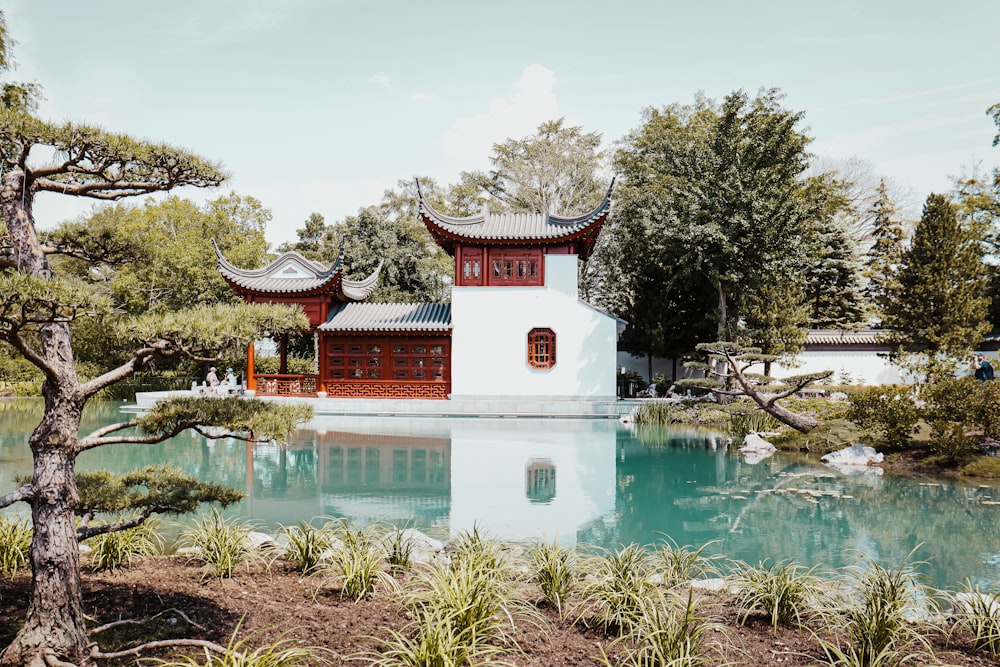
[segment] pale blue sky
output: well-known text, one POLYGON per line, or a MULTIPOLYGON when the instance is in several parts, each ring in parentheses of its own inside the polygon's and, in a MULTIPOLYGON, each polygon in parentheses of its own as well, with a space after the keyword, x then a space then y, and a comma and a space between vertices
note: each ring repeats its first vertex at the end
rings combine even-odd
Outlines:
MULTIPOLYGON (((698 91, 718 100, 734 89, 781 88, 788 108, 804 111, 813 154, 837 158, 861 157, 910 192, 916 207, 931 192, 948 190, 951 177, 978 161, 984 170, 1000 164, 1000 148, 990 147, 995 128, 984 109, 1000 99, 1000 2, 992 0, 687 1, 621 0, 617 2, 314 0, 172 0, 163 3, 134 0, 5 0, 4 5, 18 64, 13 79, 35 80, 45 87, 42 117, 91 122, 116 131, 182 146, 224 163, 234 176, 220 191, 179 190, 180 194, 200 200, 233 191, 258 197, 275 214, 267 235, 272 244, 288 240, 314 210, 333 222, 378 199, 399 180, 427 174, 443 184, 456 182, 460 171, 486 167, 492 143, 531 134, 541 121, 560 117, 602 135, 607 148, 639 123, 644 107, 691 102, 698 91)), ((36 206, 37 223, 47 227, 90 207, 49 195, 36 206)))

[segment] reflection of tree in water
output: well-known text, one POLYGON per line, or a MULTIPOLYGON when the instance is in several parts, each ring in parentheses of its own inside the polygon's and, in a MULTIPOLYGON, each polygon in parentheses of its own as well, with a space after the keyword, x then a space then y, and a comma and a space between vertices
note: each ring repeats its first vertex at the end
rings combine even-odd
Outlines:
POLYGON ((617 444, 615 513, 591 521, 577 532, 577 541, 609 548, 634 542, 647 545, 666 534, 679 543, 699 546, 716 539, 707 551, 752 561, 794 559, 805 564, 839 568, 860 561, 862 552, 891 567, 900 563, 915 546, 922 544, 915 559, 930 561, 920 568, 935 585, 956 588, 965 576, 984 584, 1000 582, 1000 548, 995 527, 1000 517, 1000 506, 988 504, 1000 500, 1000 489, 884 476, 848 477, 796 455, 781 454, 756 465, 747 465, 740 456, 704 442, 699 446, 696 436, 654 432, 641 437, 657 444, 647 447, 636 438, 621 437, 617 444))

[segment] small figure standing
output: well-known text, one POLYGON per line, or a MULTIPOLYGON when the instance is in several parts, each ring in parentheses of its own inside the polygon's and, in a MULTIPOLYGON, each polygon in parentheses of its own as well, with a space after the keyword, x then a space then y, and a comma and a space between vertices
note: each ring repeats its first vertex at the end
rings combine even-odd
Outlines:
POLYGON ((229 386, 235 388, 237 385, 237 380, 232 367, 227 368, 225 379, 229 386))
POLYGON ((216 373, 217 369, 213 365, 209 370, 206 376, 206 384, 210 387, 215 387, 219 385, 219 381, 218 377, 216 373))

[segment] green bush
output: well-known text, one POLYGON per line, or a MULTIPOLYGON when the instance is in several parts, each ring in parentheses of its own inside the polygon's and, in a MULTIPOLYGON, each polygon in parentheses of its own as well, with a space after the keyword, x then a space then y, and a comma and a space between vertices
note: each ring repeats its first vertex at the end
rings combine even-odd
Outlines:
POLYGON ((920 395, 925 402, 924 417, 932 431, 931 448, 937 453, 948 458, 952 463, 966 460, 976 452, 976 442, 980 433, 987 437, 996 437, 1000 431, 1000 382, 981 382, 971 377, 944 379, 924 387, 920 395))
POLYGON ((890 448, 901 448, 907 445, 920 417, 920 412, 916 404, 910 387, 894 386, 876 386, 866 388, 854 393, 849 398, 851 404, 846 417, 870 432, 890 448))

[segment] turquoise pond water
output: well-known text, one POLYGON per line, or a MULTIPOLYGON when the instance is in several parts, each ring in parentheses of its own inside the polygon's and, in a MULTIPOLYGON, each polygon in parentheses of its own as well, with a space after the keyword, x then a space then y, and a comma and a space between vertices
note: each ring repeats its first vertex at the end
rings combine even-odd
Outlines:
MULTIPOLYGON (((1000 582, 1000 487, 950 481, 844 474, 798 455, 778 454, 754 465, 727 449, 722 434, 684 429, 637 430, 613 420, 322 417, 314 421, 285 448, 186 434, 155 446, 109 446, 82 453, 77 470, 109 469, 118 472, 166 462, 202 479, 244 490, 246 498, 224 512, 250 518, 265 530, 320 516, 344 517, 359 523, 379 521, 410 525, 443 539, 477 527, 495 537, 511 540, 554 538, 567 545, 612 547, 630 543, 648 544, 668 535, 679 544, 708 545, 708 551, 749 561, 794 559, 804 564, 840 568, 868 555, 892 567, 914 549, 931 584, 955 589, 967 578, 984 585, 1000 582)), ((27 436, 40 419, 41 402, 32 398, 0 403, 0 496, 15 488, 14 477, 31 473, 27 436)), ((128 418, 118 403, 96 403, 85 412, 84 431, 128 418)), ((8 508, 7 512, 27 512, 24 505, 8 508)))

